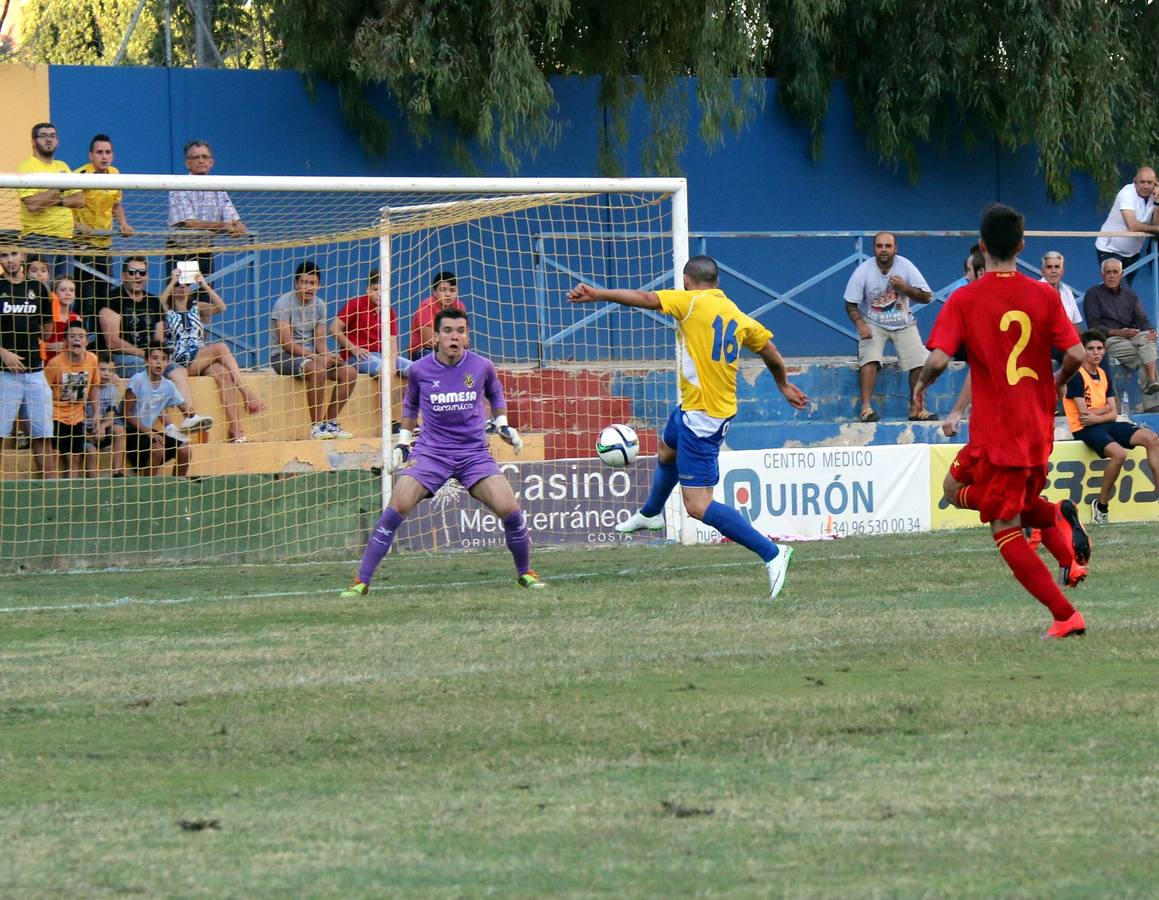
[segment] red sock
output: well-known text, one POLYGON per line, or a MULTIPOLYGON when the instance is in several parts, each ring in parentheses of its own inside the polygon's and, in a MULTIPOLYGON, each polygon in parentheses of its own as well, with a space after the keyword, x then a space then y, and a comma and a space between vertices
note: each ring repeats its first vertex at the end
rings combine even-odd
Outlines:
POLYGON ((964 509, 969 509, 977 511, 981 508, 973 501, 972 496, 977 493, 973 485, 965 485, 958 490, 955 496, 957 507, 964 509))
POLYGON ((1039 496, 1020 516, 1024 524, 1041 530, 1043 544, 1060 565, 1069 567, 1075 560, 1070 527, 1060 513, 1058 504, 1049 501, 1039 496))
POLYGON ((1000 553, 1016 578, 1031 595, 1049 609, 1054 619, 1060 621, 1067 619, 1076 612, 1054 580, 1046 566, 1030 547, 1019 527, 1007 529, 994 535, 994 539, 1000 553))

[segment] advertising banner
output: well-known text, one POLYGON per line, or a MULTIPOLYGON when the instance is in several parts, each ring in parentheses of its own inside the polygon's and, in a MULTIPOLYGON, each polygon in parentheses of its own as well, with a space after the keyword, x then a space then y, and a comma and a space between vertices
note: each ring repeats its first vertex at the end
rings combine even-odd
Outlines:
MULTIPOLYGON (((588 546, 631 542, 634 536, 615 533, 613 526, 641 507, 648 494, 655 458, 638 459, 633 465, 616 470, 595 459, 499 463, 501 472, 507 477, 526 517, 534 546, 565 545, 588 546)), ((433 497, 420 504, 401 527, 395 544, 402 550, 427 550, 501 548, 506 544, 501 523, 483 504, 471 497, 457 481, 451 480, 433 497)), ((644 532, 650 538, 655 539, 655 532, 644 532)))
MULTIPOLYGON (((832 533, 842 536, 920 532, 930 529, 929 458, 926 445, 885 446, 813 448, 721 452, 720 457, 721 480, 714 490, 714 499, 734 508, 763 534, 813 536, 832 533)), ((716 530, 690 519, 685 525, 697 542, 712 542, 721 539, 716 530)))
MULTIPOLYGON (((1085 523, 1090 521, 1089 505, 1098 495, 1107 463, 1079 441, 1063 441, 1054 445, 1048 468, 1048 482, 1043 494, 1053 502, 1069 498, 1079 507, 1080 519, 1085 523)), ((1150 469, 1143 448, 1131 450, 1116 484, 1110 512, 1112 522, 1153 520, 1159 512, 1159 496, 1151 480, 1150 469)), ((944 501, 942 483, 961 445, 935 445, 930 447, 929 488, 933 502, 932 523, 934 529, 946 529, 981 525, 977 512, 957 510, 944 501)))

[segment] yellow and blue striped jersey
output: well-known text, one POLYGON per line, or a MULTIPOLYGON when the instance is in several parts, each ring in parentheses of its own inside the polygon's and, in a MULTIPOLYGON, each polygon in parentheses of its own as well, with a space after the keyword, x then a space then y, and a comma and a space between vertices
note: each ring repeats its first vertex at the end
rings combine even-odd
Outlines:
POLYGON ((681 408, 685 411, 700 410, 713 417, 723 419, 736 415, 736 382, 741 346, 758 353, 772 337, 771 332, 739 309, 720 289, 702 289, 693 291, 671 290, 657 292, 662 312, 676 319, 679 330, 681 408))

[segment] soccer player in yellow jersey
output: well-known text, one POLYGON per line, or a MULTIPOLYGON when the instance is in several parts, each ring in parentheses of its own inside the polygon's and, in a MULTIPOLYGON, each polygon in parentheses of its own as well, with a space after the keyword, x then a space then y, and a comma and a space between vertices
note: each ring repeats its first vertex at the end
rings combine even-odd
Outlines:
POLYGON ((675 319, 680 333, 680 404, 671 414, 661 436, 651 492, 642 509, 616 528, 620 532, 663 528, 662 509, 678 482, 687 514, 719 530, 726 537, 758 554, 765 563, 770 585, 769 599, 775 599, 783 587, 792 548, 777 545, 754 529, 735 509, 713 500, 713 486, 719 481, 718 452, 737 409, 736 385, 740 348, 744 347, 761 357, 788 402, 799 410, 807 405, 807 396, 787 380, 784 362, 772 341, 772 333, 741 311, 719 288, 719 271, 716 262, 708 256, 695 256, 683 267, 683 291, 604 290, 581 284, 568 293, 569 300, 576 303, 608 301, 627 306, 659 311, 675 319))

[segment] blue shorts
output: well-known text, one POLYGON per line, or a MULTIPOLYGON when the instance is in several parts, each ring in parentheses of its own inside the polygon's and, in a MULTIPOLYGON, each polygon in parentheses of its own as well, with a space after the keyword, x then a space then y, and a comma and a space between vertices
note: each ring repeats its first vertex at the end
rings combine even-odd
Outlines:
POLYGON ((676 451, 676 461, 679 484, 689 487, 713 487, 719 480, 718 456, 731 420, 725 421, 715 433, 706 437, 697 436, 685 423, 683 410, 677 406, 670 415, 662 434, 662 439, 665 444, 676 451))
POLYGON ((486 477, 501 474, 498 466, 487 447, 479 449, 449 451, 445 449, 433 449, 415 448, 411 467, 398 471, 398 475, 406 475, 416 480, 433 495, 451 478, 457 479, 467 490, 486 477))
POLYGON ((1081 441, 1092 449, 1102 458, 1106 458, 1105 448, 1111 443, 1116 443, 1126 449, 1130 449, 1132 436, 1141 427, 1130 422, 1115 421, 1093 425, 1073 433, 1073 437, 1081 441))

